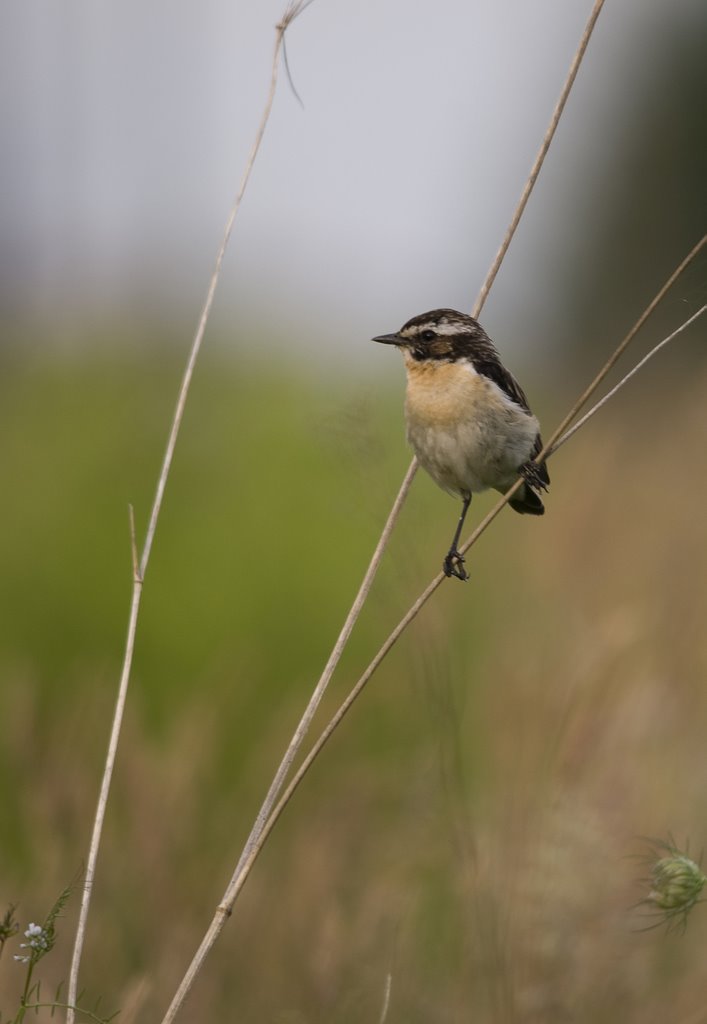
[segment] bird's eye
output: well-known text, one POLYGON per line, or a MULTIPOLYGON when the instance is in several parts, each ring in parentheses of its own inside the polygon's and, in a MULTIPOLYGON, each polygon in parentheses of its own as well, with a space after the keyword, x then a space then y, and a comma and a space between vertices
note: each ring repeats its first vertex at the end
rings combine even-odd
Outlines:
POLYGON ((421 333, 421 340, 428 342, 433 342, 436 338, 436 334, 434 330, 428 329, 421 333))

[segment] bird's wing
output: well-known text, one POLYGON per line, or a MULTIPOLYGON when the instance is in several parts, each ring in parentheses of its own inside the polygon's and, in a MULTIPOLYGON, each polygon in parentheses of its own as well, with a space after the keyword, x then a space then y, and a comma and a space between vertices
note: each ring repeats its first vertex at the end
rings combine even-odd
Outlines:
MULTIPOLYGON (((513 376, 503 365, 500 360, 486 355, 478 359, 472 360, 475 370, 495 383, 512 401, 529 414, 532 415, 525 393, 520 385, 513 376)), ((545 462, 537 465, 537 474, 543 485, 548 485, 550 481, 549 475, 545 462)), ((541 452, 543 445, 542 439, 539 432, 535 439, 532 453, 533 459, 541 452)))
POLYGON ((472 359, 475 370, 495 383, 508 397, 525 411, 532 415, 526 396, 521 387, 512 375, 502 364, 498 359, 483 355, 480 359, 472 359))
MULTIPOLYGON (((550 484, 550 479, 548 470, 545 461, 537 464, 537 475, 544 489, 550 484)), ((532 452, 533 460, 541 453, 543 446, 543 442, 540 434, 538 433, 535 440, 532 452)))

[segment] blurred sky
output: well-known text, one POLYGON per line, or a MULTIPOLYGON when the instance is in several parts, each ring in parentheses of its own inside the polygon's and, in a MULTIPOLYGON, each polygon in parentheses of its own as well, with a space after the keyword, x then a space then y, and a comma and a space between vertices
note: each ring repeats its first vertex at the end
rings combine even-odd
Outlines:
MULTIPOLYGON (((435 305, 469 309, 503 234, 548 120, 591 6, 590 0, 438 0, 426 4, 400 0, 315 0, 288 32, 288 60, 303 109, 282 77, 271 121, 225 264, 212 326, 231 333, 238 351, 254 324, 272 331, 278 345, 309 337, 336 361, 348 353, 363 364, 374 359, 372 348, 357 343, 435 305)), ((6 326, 29 323, 46 344, 94 333, 96 345, 115 320, 129 324, 165 315, 182 344, 194 328, 224 224, 260 115, 268 85, 274 30, 285 0, 200 1, 4 0, 0 17, 0 112, 4 162, 0 200, 2 311, 6 326)), ((541 336, 553 319, 552 268, 565 265, 583 244, 584 225, 573 217, 579 191, 586 209, 600 206, 603 177, 633 115, 641 86, 660 67, 674 34, 700 23, 705 0, 607 0, 540 185, 484 315, 499 330, 516 335, 519 316, 541 336)))

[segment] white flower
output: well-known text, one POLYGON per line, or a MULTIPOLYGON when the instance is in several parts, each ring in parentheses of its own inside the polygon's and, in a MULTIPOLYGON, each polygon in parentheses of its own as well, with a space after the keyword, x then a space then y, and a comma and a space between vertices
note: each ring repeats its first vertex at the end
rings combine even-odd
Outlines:
POLYGON ((29 941, 25 943, 20 943, 20 949, 29 949, 33 953, 23 955, 15 956, 15 960, 25 963, 31 959, 32 954, 38 954, 47 951, 50 947, 49 936, 43 927, 35 923, 30 923, 24 934, 29 941))

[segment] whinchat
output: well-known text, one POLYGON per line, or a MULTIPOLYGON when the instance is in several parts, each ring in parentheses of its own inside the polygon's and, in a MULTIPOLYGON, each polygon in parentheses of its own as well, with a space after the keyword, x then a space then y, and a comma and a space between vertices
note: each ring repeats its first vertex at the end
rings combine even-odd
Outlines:
POLYGON ((508 503, 516 512, 542 516, 545 507, 537 491, 547 490, 550 480, 545 464, 531 461, 543 450, 538 420, 532 413, 522 388, 501 362, 497 350, 479 323, 468 315, 449 309, 438 309, 412 318, 397 333, 378 336, 372 340, 400 348, 407 373, 405 412, 408 439, 420 464, 441 488, 463 500, 462 510, 443 568, 446 575, 469 579, 457 544, 473 494, 492 488, 504 494, 520 476, 525 481, 508 503))

